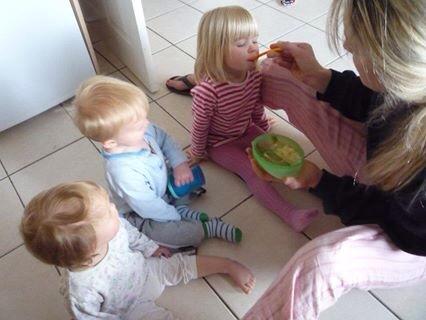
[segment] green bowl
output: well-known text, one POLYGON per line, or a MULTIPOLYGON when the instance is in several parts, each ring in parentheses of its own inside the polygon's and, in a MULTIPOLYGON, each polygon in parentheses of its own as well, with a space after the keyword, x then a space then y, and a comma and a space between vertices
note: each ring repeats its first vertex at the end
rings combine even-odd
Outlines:
POLYGON ((275 134, 264 134, 255 138, 252 142, 252 153, 254 158, 261 168, 262 168, 271 175, 280 179, 284 177, 294 176, 298 176, 304 160, 304 151, 295 141, 287 137, 275 134), (285 159, 279 156, 276 152, 284 152, 284 149, 291 152, 290 153, 289 157, 285 159))

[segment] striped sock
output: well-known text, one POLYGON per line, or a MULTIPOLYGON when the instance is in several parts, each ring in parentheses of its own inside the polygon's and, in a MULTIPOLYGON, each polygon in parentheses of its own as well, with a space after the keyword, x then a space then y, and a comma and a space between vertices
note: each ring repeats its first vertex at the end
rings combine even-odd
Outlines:
POLYGON ((177 206, 176 208, 181 217, 190 220, 195 220, 203 222, 208 221, 209 219, 208 215, 206 213, 202 212, 195 211, 184 205, 179 205, 181 206, 177 206))
POLYGON ((208 221, 203 223, 204 230, 205 232, 206 238, 212 238, 214 237, 223 239, 227 241, 239 243, 242 239, 242 231, 238 228, 224 222, 218 218, 213 218, 208 221))

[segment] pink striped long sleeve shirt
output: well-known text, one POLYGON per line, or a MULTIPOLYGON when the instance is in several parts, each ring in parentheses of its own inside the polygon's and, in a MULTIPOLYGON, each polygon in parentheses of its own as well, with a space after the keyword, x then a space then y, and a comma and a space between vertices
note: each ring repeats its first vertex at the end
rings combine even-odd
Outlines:
POLYGON ((199 157, 204 157, 207 148, 217 146, 237 139, 242 136, 251 125, 255 124, 265 131, 269 131, 269 125, 263 105, 261 101, 261 74, 257 71, 249 71, 245 80, 241 83, 215 83, 209 79, 203 81, 191 90, 193 101, 192 105, 193 119, 191 135, 191 150, 194 156, 199 157))

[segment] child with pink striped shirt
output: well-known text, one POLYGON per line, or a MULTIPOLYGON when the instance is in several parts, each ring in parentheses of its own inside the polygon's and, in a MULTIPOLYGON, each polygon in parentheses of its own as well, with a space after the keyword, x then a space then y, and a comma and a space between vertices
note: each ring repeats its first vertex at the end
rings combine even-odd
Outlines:
POLYGON ((283 199, 270 183, 264 181, 256 176, 252 169, 245 151, 255 137, 268 131, 270 127, 261 99, 261 75, 256 69, 256 62, 259 51, 257 40, 258 34, 256 22, 246 9, 236 6, 218 7, 205 13, 201 19, 198 31, 197 58, 195 65, 195 77, 197 85, 191 92, 193 96, 193 119, 191 148, 189 152, 193 162, 197 162, 206 157, 241 177, 247 184, 254 196, 261 204, 275 213, 279 216, 296 231, 301 231, 308 226, 318 213, 315 209, 298 209, 283 199))

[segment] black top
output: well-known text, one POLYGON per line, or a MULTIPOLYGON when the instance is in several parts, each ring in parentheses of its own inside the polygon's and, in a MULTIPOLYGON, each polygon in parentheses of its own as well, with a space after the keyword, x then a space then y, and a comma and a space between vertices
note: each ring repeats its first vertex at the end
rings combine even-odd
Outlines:
MULTIPOLYGON (((378 224, 401 250, 417 255, 426 256, 426 193, 425 189, 426 173, 426 167, 407 185, 397 192, 385 192, 374 186, 368 186, 354 182, 354 178, 349 176, 339 177, 323 170, 323 175, 317 187, 309 190, 322 199, 325 213, 338 215, 344 225, 378 224)), ((346 117, 359 122, 366 122, 370 111, 377 107, 382 101, 380 95, 364 86, 356 75, 351 71, 346 71, 342 73, 332 70, 332 76, 329 84, 324 94, 317 93, 317 99, 329 102, 333 107, 346 117)), ((404 117, 407 111, 406 105, 404 108, 395 108, 386 118, 368 127, 367 140, 367 158, 371 157, 372 152, 377 148, 379 144, 387 138, 395 125, 395 121, 404 117)))

